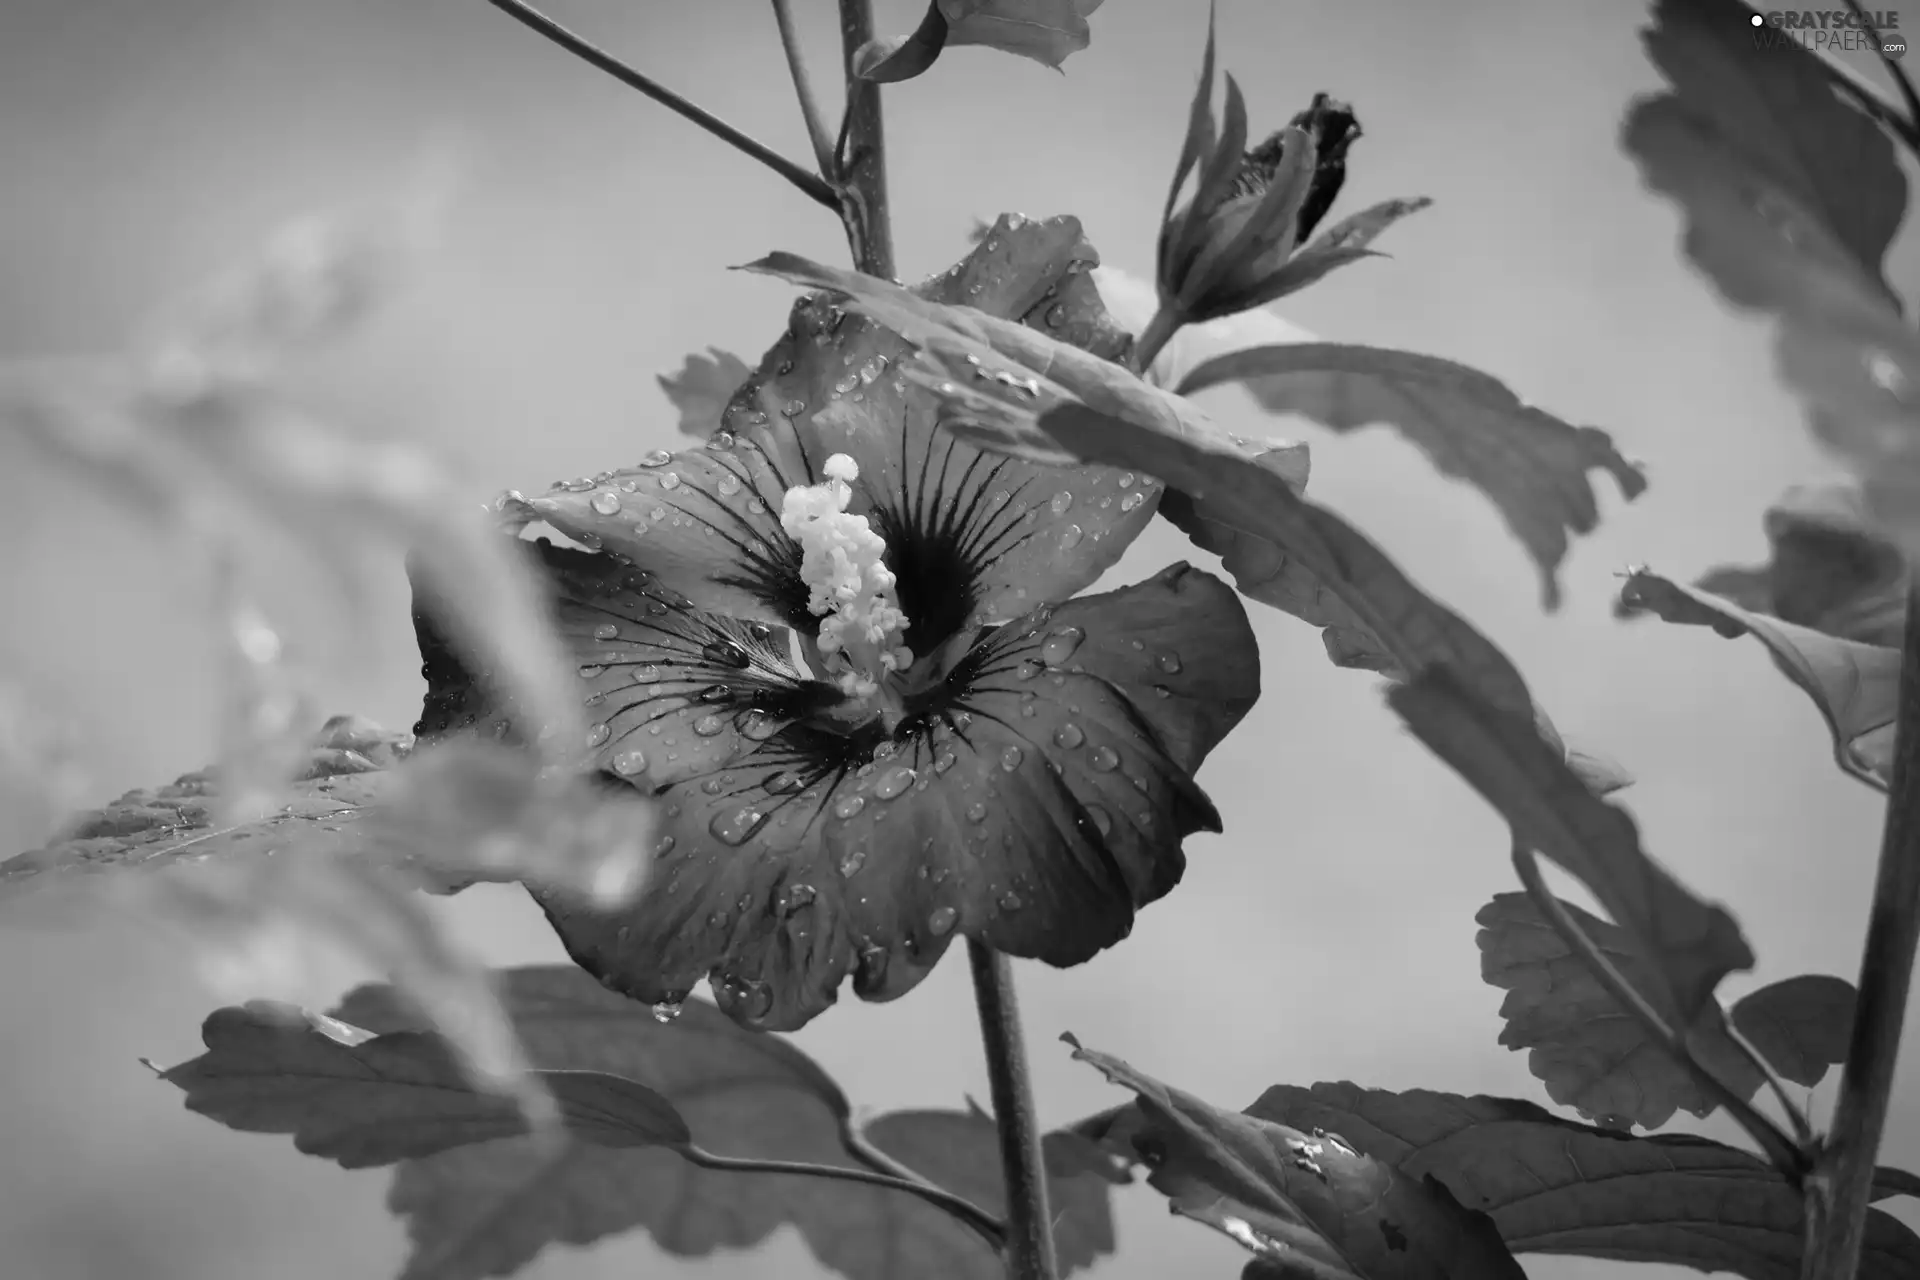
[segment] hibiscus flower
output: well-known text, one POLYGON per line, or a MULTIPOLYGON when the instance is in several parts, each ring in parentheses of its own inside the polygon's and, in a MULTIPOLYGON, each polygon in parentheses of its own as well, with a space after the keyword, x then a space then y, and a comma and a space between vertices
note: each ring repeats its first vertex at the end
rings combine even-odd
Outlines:
MULTIPOLYGON (((633 904, 606 911, 535 892, 572 957, 606 984, 669 1015, 704 976, 725 1010, 752 1027, 795 1029, 831 1004, 847 977, 863 999, 891 999, 912 988, 961 934, 1013 955, 1073 966, 1127 935, 1137 909, 1167 894, 1184 872, 1183 838, 1220 822, 1192 774, 1258 697, 1258 650, 1237 595, 1215 577, 1180 563, 1133 587, 1080 598, 1152 518, 1161 488, 1147 476, 1099 467, 1049 468, 979 451, 940 428, 941 406, 898 374, 911 349, 895 335, 812 295, 794 306, 789 329, 731 401, 721 429, 702 447, 650 453, 635 467, 558 485, 541 497, 504 494, 495 509, 545 571, 559 628, 576 656, 591 727, 584 747, 590 768, 656 798, 659 830, 649 882, 633 904)), ((922 296, 1017 319, 1113 359, 1131 343, 1110 321, 1087 271, 1098 262, 1072 218, 1034 222, 1006 216, 959 265, 917 287, 922 296)), ((443 638, 432 599, 416 596, 416 620, 429 688, 419 735, 480 731, 525 740, 539 736, 443 638)))

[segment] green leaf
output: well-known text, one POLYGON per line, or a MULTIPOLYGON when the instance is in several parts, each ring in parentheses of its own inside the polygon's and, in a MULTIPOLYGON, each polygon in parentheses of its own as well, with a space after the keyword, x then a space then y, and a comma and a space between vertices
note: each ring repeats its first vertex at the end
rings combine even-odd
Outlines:
POLYGON ((1898 649, 1903 634, 1907 580, 1906 561, 1899 548, 1880 535, 1872 526, 1856 484, 1800 484, 1789 489, 1766 511, 1763 524, 1772 551, 1767 565, 1753 567, 1722 567, 1702 576, 1694 585, 1700 590, 1723 597, 1745 609, 1829 635, 1898 649))
MULTIPOLYGON (((977 1236, 943 1212, 899 1191, 797 1177, 700 1169, 665 1149, 610 1150, 569 1136, 543 1150, 530 1136, 459 1148, 399 1166, 388 1203, 405 1220, 413 1247, 405 1280, 473 1280, 512 1273, 553 1244, 581 1245, 642 1228, 668 1253, 689 1258, 759 1244, 784 1225, 796 1227, 821 1263, 855 1280, 886 1280, 935 1274, 960 1280, 1001 1280, 1001 1263, 977 1236)), ((500 992, 536 1068, 604 1072, 638 1082, 665 1098, 683 1116, 698 1146, 718 1154, 855 1167, 839 1140, 850 1111, 844 1095, 818 1065, 780 1036, 747 1031, 708 1003, 690 1000, 671 1018, 609 992, 573 966, 535 966, 498 973, 500 992)), ((972 1196, 983 1181, 998 1186, 989 1131, 951 1121, 874 1120, 874 1138, 911 1164, 963 1126, 971 1132, 929 1176, 961 1180, 955 1191, 972 1196)), ((1081 1181, 1109 1182, 1079 1165, 1063 1164, 1053 1201, 1070 1215, 1058 1228, 1063 1255, 1087 1262, 1111 1249, 1111 1221, 1105 1195, 1087 1195, 1081 1181)), ((387 987, 370 986, 349 994, 334 1016, 355 1025, 389 1033, 419 1026, 387 987)), ((1073 1153, 1056 1142, 1048 1147, 1063 1162, 1073 1153)))
POLYGON ((1179 388, 1184 395, 1229 382, 1241 382, 1269 412, 1302 416, 1344 433, 1378 422, 1390 425, 1428 456, 1441 473, 1470 483, 1488 495, 1540 570, 1543 601, 1551 609, 1561 601, 1556 570, 1569 549, 1569 533, 1587 534, 1597 526, 1599 511, 1588 471, 1606 470, 1630 500, 1646 487, 1640 469, 1618 453, 1609 436, 1594 427, 1575 427, 1522 401, 1498 379, 1451 361, 1390 349, 1327 343, 1298 343, 1254 348, 1217 357, 1189 372, 1179 388))
MULTIPOLYGON (((1703 1117, 1718 1106, 1681 1062, 1677 1062, 1603 986, 1523 892, 1496 895, 1476 916, 1483 980, 1508 992, 1499 1011, 1505 1023, 1499 1042, 1510 1049, 1528 1052, 1528 1067, 1543 1083, 1550 1098, 1614 1129, 1632 1123, 1649 1129, 1663 1126, 1678 1108, 1703 1117)), ((1765 1081, 1728 1033, 1718 1002, 1708 1002, 1689 1024, 1689 1044, 1696 1057, 1736 1094, 1750 1099, 1765 1081)), ((1637 991, 1660 991, 1660 981, 1645 953, 1629 932, 1569 904, 1562 905, 1637 991)))
POLYGON ((1846 1060, 1857 998, 1853 985, 1839 978, 1823 975, 1802 975, 1766 986, 1747 995, 1734 1005, 1730 1015, 1734 1025, 1782 1078, 1810 1088, 1818 1084, 1829 1068, 1846 1060))
POLYGON ((690 353, 677 373, 657 377, 660 387, 679 412, 679 431, 704 441, 720 428, 723 414, 733 395, 750 377, 752 370, 744 361, 731 353, 718 348, 709 348, 709 354, 690 353))
MULTIPOLYGON (((1451 1190, 1463 1205, 1488 1214, 1514 1253, 1552 1253, 1684 1266, 1760 1280, 1795 1280, 1799 1273, 1803 1212, 1799 1195, 1764 1161, 1736 1148, 1691 1135, 1632 1136, 1556 1118, 1530 1102, 1416 1090, 1397 1093, 1342 1083, 1270 1087, 1247 1114, 1296 1129, 1337 1131, 1350 1145, 1413 1179, 1432 1177, 1451 1190)), ((1920 1272, 1920 1237, 1888 1213, 1872 1210, 1858 1280, 1897 1280, 1920 1272)), ((1913 1193, 1911 1175, 1882 1169, 1875 1196, 1913 1193)))
POLYGON ((1840 638, 1744 609, 1727 600, 1641 569, 1630 573, 1620 592, 1617 612, 1627 616, 1650 612, 1671 623, 1708 626, 1726 638, 1751 634, 1765 646, 1778 669, 1811 699, 1829 728, 1836 766, 1848 775, 1884 791, 1890 778, 1900 663, 1899 649, 1840 638))
POLYGON ((1920 546, 1920 347, 1883 278, 1882 258, 1906 208, 1907 189, 1890 141, 1875 123, 1838 97, 1816 54, 1787 44, 1756 57, 1746 9, 1730 0, 1670 0, 1659 7, 1645 43, 1673 90, 1636 103, 1624 124, 1623 145, 1639 164, 1647 186, 1679 202, 1686 216, 1685 251, 1732 304, 1770 313, 1779 321, 1775 354, 1783 377, 1806 403, 1815 435, 1860 477, 1868 510, 1910 553, 1920 546))
POLYGON ((872 82, 893 83, 916 77, 930 69, 946 46, 979 45, 1026 57, 1058 70, 1069 55, 1089 47, 1090 37, 1089 17, 1103 0, 932 0, 917 30, 905 37, 872 40, 855 52, 852 65, 855 75, 872 82))
MULTIPOLYGON (((257 1002, 215 1011, 201 1031, 208 1052, 161 1073, 162 1078, 184 1090, 188 1108, 240 1131, 291 1134, 300 1152, 330 1159, 349 1169, 391 1164, 460 1147, 529 1133, 527 1117, 513 1101, 469 1088, 455 1050, 443 1037, 424 1031, 400 1031, 377 1036, 330 1017, 309 1018, 294 1006, 257 1002)), ((690 1133, 672 1105, 642 1084, 600 1072, 543 1072, 536 1075, 552 1095, 567 1131, 583 1142, 613 1148, 685 1145, 690 1133)))
POLYGON ((1253 1114, 1229 1112, 1160 1082, 1113 1057, 1083 1048, 1069 1035, 1075 1056, 1137 1095, 1135 1106, 1096 1117, 1079 1130, 1119 1154, 1150 1166, 1149 1183, 1169 1196, 1174 1209, 1218 1228, 1262 1259, 1279 1262, 1314 1280, 1439 1280, 1449 1277, 1524 1278, 1488 1217, 1463 1206, 1436 1180, 1407 1176, 1318 1128, 1308 1131, 1253 1114))
POLYGON ((1632 935, 1647 957, 1654 985, 1642 993, 1683 1025, 1691 1026, 1713 998, 1714 988, 1728 972, 1751 968, 1755 960, 1733 917, 1720 907, 1700 900, 1640 849, 1636 826, 1626 811, 1599 797, 1541 736, 1532 720, 1489 705, 1462 686, 1452 672, 1435 669, 1389 691, 1388 700, 1417 736, 1503 815, 1512 826, 1515 841, 1548 857, 1584 883, 1613 921, 1632 935))
POLYGON ((1366 247, 1396 221, 1432 206, 1432 200, 1424 196, 1383 201, 1341 220, 1291 255, 1261 292, 1275 299, 1298 291, 1317 281, 1338 268, 1366 258, 1388 256, 1366 247))

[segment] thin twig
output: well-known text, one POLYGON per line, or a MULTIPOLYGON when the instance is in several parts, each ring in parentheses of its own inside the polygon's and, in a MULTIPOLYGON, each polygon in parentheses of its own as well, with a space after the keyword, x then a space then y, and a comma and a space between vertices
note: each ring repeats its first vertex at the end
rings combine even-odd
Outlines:
POLYGON ((987 1061, 991 1098, 999 1140, 1007 1195, 1007 1280, 1057 1280, 1058 1269, 1041 1143, 1009 960, 986 944, 970 937, 967 942, 977 1007, 987 1061))
POLYGON ((790 1161, 724 1156, 691 1145, 675 1148, 688 1162, 705 1169, 733 1172, 787 1174, 834 1180, 841 1180, 898 1190, 922 1199, 959 1219, 978 1233, 997 1250, 1004 1246, 1004 1231, 997 1221, 966 1199, 927 1182, 901 1178, 865 1169, 790 1161))
POLYGON ((593 66, 661 104, 773 170, 813 200, 838 212, 841 203, 832 186, 821 176, 813 174, 743 132, 668 89, 553 20, 521 0, 487 0, 491 4, 593 66))
POLYGON ((1692 1052, 1683 1033, 1674 1027, 1632 986, 1571 916, 1546 884, 1536 857, 1526 846, 1516 843, 1512 852, 1512 862, 1529 896, 1567 946, 1584 962, 1603 988, 1619 1002, 1644 1028, 1758 1144, 1779 1171, 1798 1186, 1809 1167, 1809 1158, 1775 1123, 1713 1074, 1692 1052))
MULTIPOLYGON (((850 1116, 842 1116, 839 1124, 843 1149, 876 1171, 906 1181, 939 1189, 937 1184, 877 1146, 866 1134, 863 1127, 850 1116)), ((1005 1223, 976 1206, 981 1221, 993 1225, 996 1248, 1004 1248, 1006 1233, 1005 1223)))
POLYGON ((889 281, 894 278, 895 265, 888 203, 880 84, 860 79, 854 72, 854 55, 874 37, 872 0, 839 0, 846 106, 836 149, 834 170, 841 193, 839 209, 856 269, 889 281))
POLYGON ((1859 1263, 1879 1146, 1886 1121, 1920 934, 1920 581, 1909 581, 1893 762, 1882 843, 1859 974, 1855 1016, 1829 1134, 1808 1185, 1808 1236, 1801 1269, 1802 1280, 1853 1280, 1859 1263))
POLYGON ((834 165, 835 147, 833 138, 827 133, 803 55, 797 29, 793 20, 789 0, 771 0, 784 51, 808 136, 820 175, 831 183, 837 179, 834 165))
POLYGON ((1911 126, 1920 127, 1920 97, 1901 63, 1887 54, 1881 33, 1857 0, 1845 0, 1848 9, 1859 21, 1861 27, 1872 41, 1877 56, 1898 90, 1905 108, 1905 117, 1911 126))

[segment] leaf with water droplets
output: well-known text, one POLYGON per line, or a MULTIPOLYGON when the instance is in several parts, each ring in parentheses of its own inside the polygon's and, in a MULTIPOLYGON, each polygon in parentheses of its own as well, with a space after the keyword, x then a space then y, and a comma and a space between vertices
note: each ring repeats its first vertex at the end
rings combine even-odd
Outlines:
MULTIPOLYGON (((1675 1060, 1604 987, 1523 892, 1498 894, 1476 916, 1483 980, 1507 992, 1500 1009, 1503 1047, 1528 1053, 1528 1066, 1554 1101, 1614 1124, 1659 1128, 1679 1109, 1704 1117, 1718 1106, 1685 1065, 1675 1060)), ((1751 1098, 1765 1080, 1729 1034, 1718 1002, 1708 1002, 1691 1023, 1688 1035, 1691 1050, 1722 1082, 1743 1098, 1751 1098)), ((1570 904, 1562 905, 1637 991, 1659 991, 1661 982, 1633 935, 1570 904)))
POLYGON ((1149 1184, 1169 1197, 1173 1209, 1221 1230, 1261 1259, 1284 1264, 1305 1280, 1439 1280, 1462 1275, 1484 1280, 1525 1280, 1488 1216, 1464 1205, 1437 1179, 1413 1177, 1356 1150, 1338 1135, 1318 1129, 1304 1130, 1256 1114, 1228 1112, 1143 1074, 1117 1058, 1084 1049, 1069 1035, 1075 1056, 1137 1095, 1134 1105, 1101 1114, 1075 1129, 1125 1159, 1147 1165, 1149 1184))
POLYGON ((1715 987, 1730 972, 1751 968, 1755 960, 1735 920, 1725 909, 1697 897, 1641 849, 1636 826, 1627 811, 1597 795, 1542 736, 1534 720, 1492 707, 1463 688, 1453 673, 1436 669, 1388 691, 1388 701, 1415 734, 1511 823, 1515 843, 1543 854, 1584 883, 1614 922, 1631 935, 1649 961, 1644 996, 1682 1025, 1692 1026, 1712 1000, 1715 987))
POLYGON ((1442 473, 1476 486, 1491 499, 1537 566, 1546 607, 1557 607, 1560 597, 1556 573, 1569 548, 1569 533, 1588 534, 1598 525, 1598 507, 1588 472, 1606 470, 1629 499, 1638 495, 1646 485, 1639 468, 1620 455, 1607 435, 1594 427, 1577 427, 1526 403, 1494 377, 1448 360, 1391 349, 1327 343, 1300 343, 1254 348, 1217 357, 1187 374, 1179 389, 1184 395, 1229 382, 1242 383, 1269 412, 1307 418, 1344 434, 1373 424, 1388 424, 1421 449, 1442 473))
POLYGON ((1828 975, 1803 975, 1768 985, 1746 995, 1729 1012, 1733 1024, 1781 1077, 1809 1088, 1817 1085, 1829 1068, 1846 1060, 1858 996, 1851 983, 1828 975))
MULTIPOLYGON (((242 1132, 292 1134, 297 1149, 352 1169, 392 1164, 530 1132, 528 1118, 514 1102, 470 1088, 450 1042, 431 1032, 407 1030, 377 1035, 330 1017, 310 1017, 294 1006, 255 1002, 214 1011, 201 1029, 207 1052, 161 1073, 161 1078, 185 1091, 187 1108, 242 1132)), ((680 1147, 690 1140, 686 1124, 665 1098, 631 1079, 596 1071, 543 1071, 534 1074, 554 1099, 558 1119, 578 1141, 609 1148, 680 1147)))
MULTIPOLYGON (((1271 1087, 1246 1111, 1250 1116, 1314 1133, 1329 1132, 1410 1179, 1438 1181, 1464 1205, 1488 1214, 1510 1250, 1517 1254, 1559 1254, 1685 1267, 1761 1280, 1790 1280, 1798 1274, 1805 1215, 1800 1196, 1769 1164, 1746 1151, 1694 1135, 1634 1136, 1565 1120, 1527 1101, 1414 1089, 1399 1093, 1342 1083, 1271 1087)), ((1886 1212, 1871 1210, 1859 1280, 1902 1280, 1920 1268, 1920 1237, 1886 1212)), ((1912 1176, 1882 1169, 1874 1197, 1913 1193, 1912 1176)))
MULTIPOLYGON (((937 1274, 959 1280, 998 1280, 1002 1267, 993 1252, 948 1214, 890 1189, 695 1167, 665 1148, 612 1150, 570 1135, 542 1150, 531 1137, 506 1138, 401 1164, 388 1203, 406 1222, 413 1250, 403 1275, 409 1280, 478 1280, 519 1270, 552 1244, 583 1245, 630 1230, 643 1229, 671 1254, 696 1257, 757 1245, 785 1225, 794 1226, 821 1263, 854 1280, 937 1274)), ((501 972, 501 992, 536 1066, 544 1070, 604 1072, 639 1083, 664 1098, 683 1116, 695 1144, 722 1155, 857 1167, 840 1140, 849 1104, 820 1068, 781 1037, 746 1031, 703 1000, 686 1000, 677 1014, 662 1021, 645 1005, 610 994, 573 966, 539 966, 501 972)), ((869 1136, 884 1149, 992 1209, 997 1182, 992 1126, 974 1119, 907 1113, 873 1120, 869 1136)), ((1064 1263, 1083 1267, 1113 1248, 1105 1186, 1118 1175, 1074 1158, 1083 1144, 1064 1136, 1046 1139, 1057 1207, 1068 1215, 1056 1228, 1064 1263)), ((392 1033, 418 1025, 384 987, 364 987, 349 994, 334 1016, 357 1026, 392 1033)))
POLYGON ((918 28, 907 37, 872 40, 855 52, 852 62, 854 73, 864 80, 893 84, 919 75, 930 69, 946 46, 980 45, 1029 58, 1058 70, 1068 56, 1087 47, 1091 38, 1087 19, 1104 0, 932 0, 918 28))
POLYGON ((670 375, 660 375, 657 380, 662 390, 679 411, 679 430, 699 440, 709 439, 720 429, 723 415, 729 401, 751 375, 751 368, 740 358, 722 349, 710 347, 707 355, 692 353, 687 356, 680 370, 670 375))
POLYGON ((1884 791, 1890 778, 1900 665, 1899 649, 1841 638, 1742 608, 1724 599, 1641 569, 1629 575, 1621 589, 1618 610, 1627 616, 1651 612, 1667 622, 1708 626, 1726 638, 1750 634, 1764 644, 1778 669, 1812 700, 1830 730, 1836 766, 1850 776, 1884 791))
POLYGON ((1884 278, 1882 260, 1906 210, 1907 186, 1890 139, 1876 123, 1841 98, 1814 51, 1785 40, 1756 57, 1748 8, 1731 0, 1667 0, 1644 37, 1648 53, 1673 88, 1633 105, 1621 138, 1650 188, 1679 202, 1686 216, 1685 251, 1730 303, 1770 313, 1778 322, 1776 358, 1782 376, 1807 406, 1813 434, 1860 477, 1869 513, 1911 553, 1920 549, 1920 348, 1884 278))

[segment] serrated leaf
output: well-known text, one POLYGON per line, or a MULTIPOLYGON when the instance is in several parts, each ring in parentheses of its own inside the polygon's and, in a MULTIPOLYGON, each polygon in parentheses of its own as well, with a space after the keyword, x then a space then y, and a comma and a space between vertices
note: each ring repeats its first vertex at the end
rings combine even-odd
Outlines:
POLYGON ((1620 591, 1618 611, 1623 614, 1652 613, 1670 623, 1707 626, 1729 639, 1750 633, 1766 647, 1777 668, 1812 700, 1830 730, 1836 766, 1850 776, 1884 791, 1890 778, 1900 665, 1900 650, 1841 638, 1744 609, 1727 600, 1642 569, 1630 573, 1620 591))
MULTIPOLYGON (((405 1280, 474 1280, 517 1271, 551 1244, 581 1245, 640 1228, 672 1255, 690 1257, 756 1245, 784 1225, 796 1226, 819 1261, 854 1280, 890 1280, 912 1274, 939 1274, 961 1280, 1001 1280, 1001 1263, 979 1238, 938 1209, 896 1191, 809 1179, 702 1169, 663 1149, 613 1151, 569 1138, 542 1152, 531 1138, 510 1138, 401 1164, 388 1203, 406 1222, 413 1248, 405 1280)), ((536 966, 500 972, 499 990, 536 1068, 610 1073, 643 1084, 667 1099, 684 1117, 698 1146, 718 1154, 854 1166, 839 1142, 849 1103, 818 1065, 780 1036, 748 1031, 704 1001, 688 1001, 670 1021, 606 990, 573 966, 536 966)), ((1072 1218, 1058 1227, 1063 1256, 1091 1260, 1112 1234, 1103 1193, 1096 1209, 1091 1197, 1056 1180, 1052 1197, 1072 1218)), ((334 1016, 352 1024, 387 1033, 420 1025, 384 986, 350 992, 334 1016)), ((919 1120, 874 1120, 874 1137, 884 1143, 891 1128, 906 1141, 893 1154, 912 1163, 930 1138, 919 1120)), ((934 1177, 961 1175, 970 1185, 952 1189, 972 1196, 983 1178, 997 1183, 973 1155, 955 1151, 950 1166, 927 1170, 934 1177)), ((1104 1180, 1080 1166, 1063 1163, 1057 1178, 1104 1180)), ((1072 1153, 1052 1143, 1062 1161, 1072 1153)))
MULTIPOLYGON (((1794 1280, 1798 1276, 1804 1213, 1799 1195, 1763 1160, 1735 1148, 1693 1135, 1632 1136, 1561 1119, 1526 1101, 1415 1090, 1397 1093, 1342 1083, 1320 1083, 1308 1088, 1275 1085, 1248 1109, 1248 1115, 1298 1129, 1335 1131, 1355 1148, 1413 1178, 1434 1177, 1467 1207, 1488 1213, 1512 1252, 1561 1254, 1684 1266, 1759 1280, 1794 1280)), ((1920 1268, 1920 1237, 1888 1213, 1870 1210, 1859 1280, 1902 1280, 1920 1268)), ((1911 1174, 1881 1170, 1874 1197, 1913 1193, 1911 1174)))
POLYGON ((1735 1004, 1730 1013, 1733 1024, 1781 1077, 1808 1088, 1817 1085, 1829 1068, 1845 1061, 1853 1024, 1857 994, 1851 983, 1827 975, 1803 975, 1774 983, 1748 994, 1735 1004))
POLYGON ((720 428, 724 412, 733 395, 748 379, 752 370, 743 360, 727 351, 710 347, 707 355, 689 353, 680 370, 670 375, 661 375, 656 379, 662 390, 679 412, 679 431, 704 441, 720 428))
POLYGON ((1556 608, 1561 598, 1556 573, 1569 548, 1569 534, 1590 534, 1598 524, 1598 506, 1588 472, 1606 470, 1630 500, 1645 488, 1644 476, 1597 427, 1577 427, 1524 402, 1496 378, 1451 361, 1404 351, 1344 344, 1302 343, 1253 348, 1220 356, 1189 372, 1179 388, 1184 395, 1229 382, 1242 382, 1268 412, 1306 417, 1342 433, 1377 423, 1391 426, 1422 451, 1442 473, 1474 485, 1487 495, 1538 567, 1545 607, 1556 608))
POLYGON ((1169 1196, 1175 1210, 1214 1225, 1260 1257, 1319 1280, 1445 1280, 1450 1277, 1523 1280, 1524 1274, 1502 1243, 1491 1219, 1461 1204, 1436 1180, 1404 1176, 1390 1165, 1360 1153, 1332 1133, 1301 1129, 1250 1113, 1229 1112, 1147 1076, 1117 1058, 1083 1048, 1067 1035, 1075 1055, 1138 1096, 1133 1107, 1097 1117, 1079 1131, 1117 1152, 1150 1165, 1149 1183, 1169 1196))
MULTIPOLYGON (((330 1159, 349 1169, 385 1165, 530 1132, 527 1117, 513 1101, 469 1088, 456 1051, 443 1037, 425 1031, 402 1031, 374 1036, 333 1019, 308 1020, 297 1007, 258 1002, 218 1010, 206 1019, 202 1033, 207 1052, 162 1073, 162 1078, 183 1090, 188 1108, 240 1131, 292 1135, 298 1151, 330 1159)), ((614 1148, 684 1145, 690 1138, 684 1122, 668 1101, 639 1083, 601 1072, 535 1072, 553 1098, 568 1133, 584 1143, 614 1148)))
POLYGON ((1542 737, 1533 721, 1492 706, 1465 689, 1451 671, 1435 669, 1389 691, 1388 700, 1414 733, 1509 821, 1516 842, 1545 855, 1584 883, 1614 922, 1631 934, 1646 956, 1653 985, 1643 993, 1687 1027, 1694 1024, 1713 997, 1715 986, 1729 972, 1751 968, 1755 960, 1731 914, 1698 898, 1641 850, 1636 826, 1626 811, 1597 796, 1542 737))
POLYGON ((856 76, 874 82, 891 83, 913 78, 929 69, 947 45, 979 45, 1026 57, 1058 70, 1068 56, 1089 46, 1090 30, 1087 19, 1104 0, 932 0, 918 28, 910 36, 872 41, 855 52, 852 65, 856 76))
POLYGON ((1754 567, 1725 566, 1709 572, 1693 584, 1698 590, 1726 598, 1742 608, 1844 639, 1897 648, 1903 637, 1908 576, 1904 555, 1872 526, 1856 485, 1843 483, 1793 485, 1767 509, 1762 523, 1772 551, 1767 564, 1754 567))
MULTIPOLYGON (((1628 1123, 1651 1129, 1664 1125, 1678 1108, 1703 1117, 1718 1106, 1683 1064, 1676 1061, 1602 985, 1524 893, 1497 894, 1476 916, 1483 980, 1508 992, 1499 1010, 1505 1024, 1499 1042, 1509 1049, 1528 1052, 1528 1065, 1553 1100, 1616 1128, 1628 1123)), ((1689 1044, 1696 1057, 1738 1096, 1751 1099, 1765 1080, 1728 1034, 1719 1005, 1710 1001, 1689 1025, 1689 1044)), ((1658 991, 1661 984, 1643 949, 1627 931, 1571 905, 1562 906, 1637 991, 1658 991)))
POLYGON ((1815 436, 1859 476, 1870 512, 1909 552, 1920 549, 1920 349, 1882 275, 1882 257, 1906 210, 1907 189, 1890 140, 1874 122, 1838 97, 1816 54, 1786 41, 1756 57, 1746 9, 1730 0, 1668 0, 1645 37, 1648 52, 1673 90, 1635 103, 1623 127, 1623 145, 1639 164, 1647 186, 1678 201, 1687 216, 1684 249, 1730 303, 1771 313, 1779 322, 1775 357, 1783 377, 1805 402, 1815 436))

